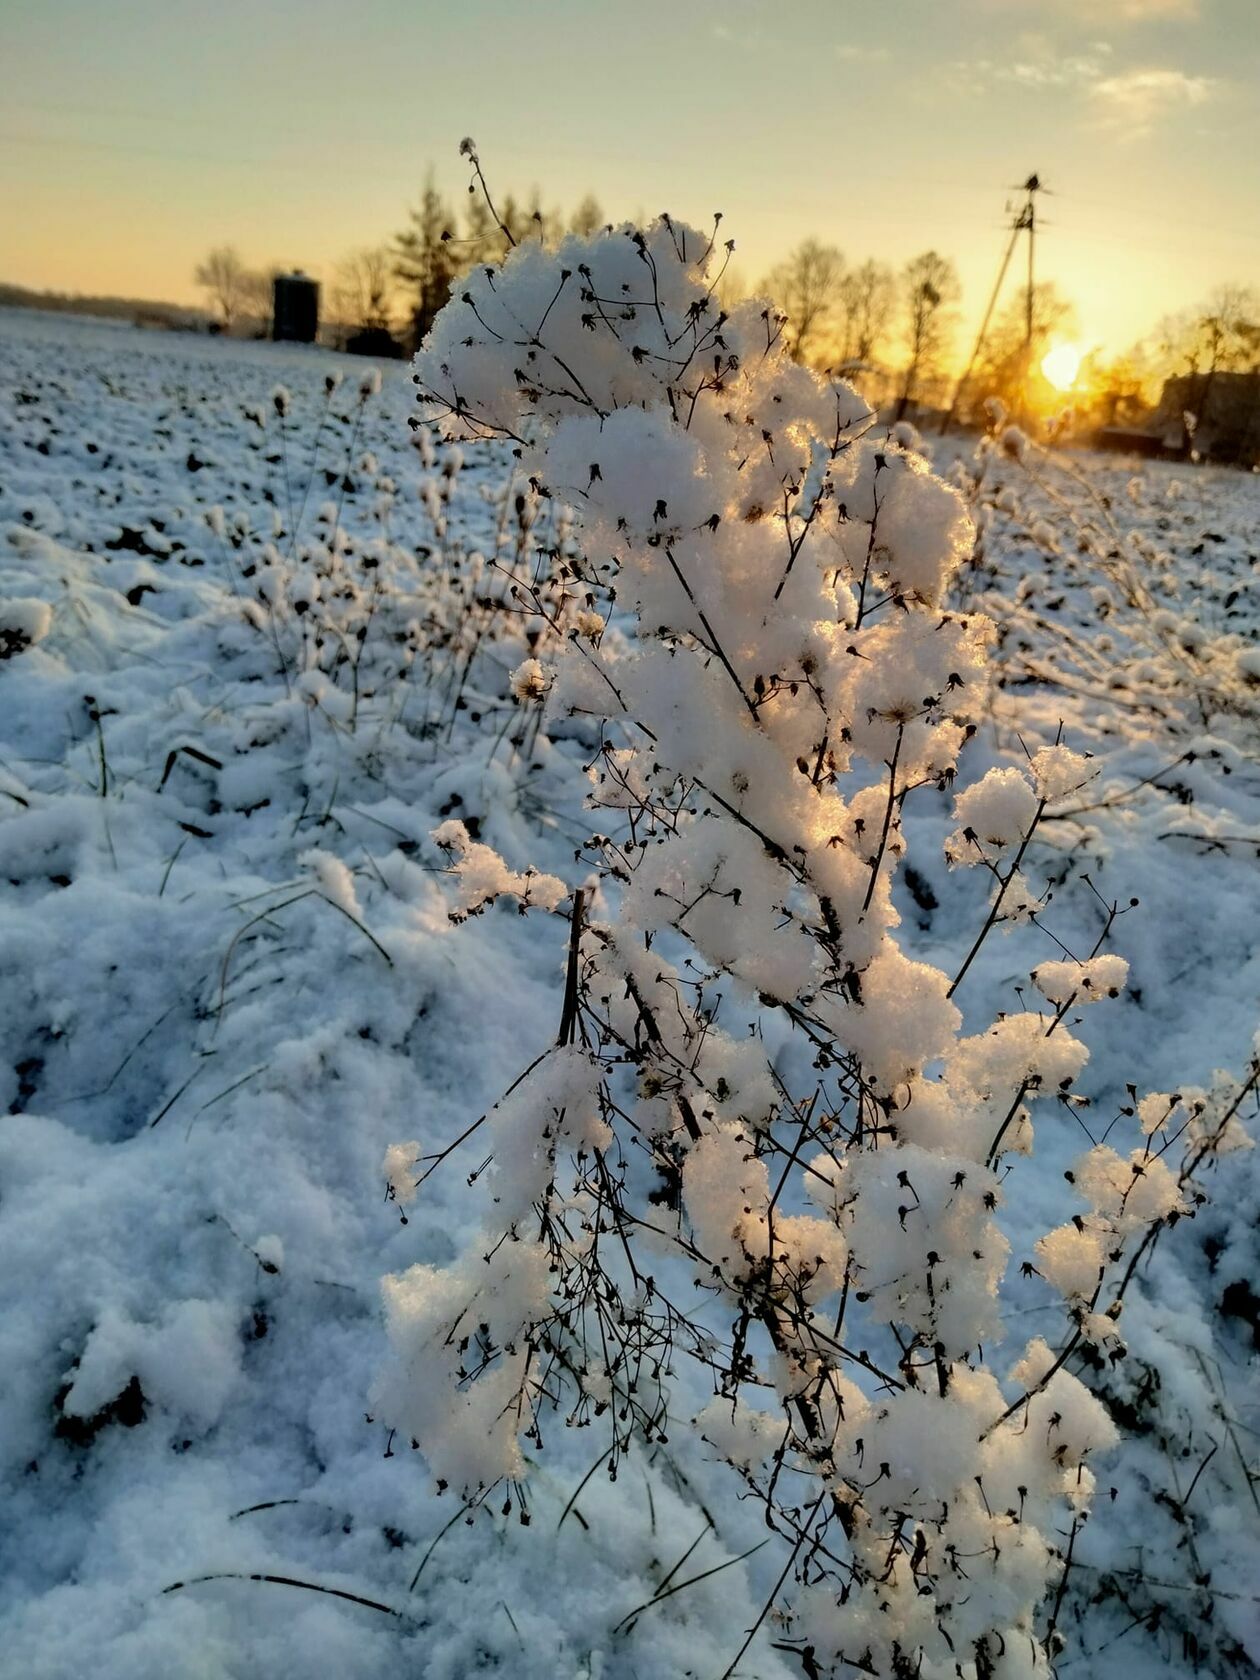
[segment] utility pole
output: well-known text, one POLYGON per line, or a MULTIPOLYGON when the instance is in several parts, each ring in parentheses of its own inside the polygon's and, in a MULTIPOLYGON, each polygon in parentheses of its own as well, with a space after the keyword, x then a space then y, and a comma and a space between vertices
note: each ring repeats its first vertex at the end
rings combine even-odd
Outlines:
POLYGON ((1010 235, 969 361, 955 388, 950 406, 941 424, 940 435, 945 437, 954 421, 962 394, 968 384, 981 351, 1020 233, 1028 234, 1025 354, 1027 359, 1031 358, 1034 324, 1036 194, 1044 189, 1038 174, 1033 172, 1019 190, 1025 195, 1010 224, 1010 235))
POLYGON ((1036 223, 1035 195, 1040 188, 1039 178, 1035 174, 1029 177, 1025 188, 1027 195, 1025 206, 1021 213, 1028 236, 1027 257, 1026 330, 1025 346, 1027 355, 1031 355, 1034 325, 1034 262, 1036 223))

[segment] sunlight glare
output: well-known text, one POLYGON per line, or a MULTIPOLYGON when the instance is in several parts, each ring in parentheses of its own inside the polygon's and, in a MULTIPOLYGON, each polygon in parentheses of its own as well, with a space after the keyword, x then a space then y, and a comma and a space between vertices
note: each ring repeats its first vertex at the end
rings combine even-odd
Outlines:
POLYGON ((1060 391, 1068 391, 1076 381, 1082 357, 1078 347, 1069 343, 1060 343, 1053 346, 1041 360, 1041 370, 1050 384, 1060 391))

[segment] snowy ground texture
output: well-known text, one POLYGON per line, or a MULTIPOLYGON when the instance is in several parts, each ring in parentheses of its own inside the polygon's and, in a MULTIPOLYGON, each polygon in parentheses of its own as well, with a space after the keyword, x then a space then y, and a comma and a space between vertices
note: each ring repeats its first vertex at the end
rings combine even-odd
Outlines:
MULTIPOLYGON (((379 1279, 419 1260, 445 1264, 478 1225, 473 1156, 456 1158, 404 1223, 384 1195, 384 1151, 403 1138, 439 1149, 492 1103, 557 1032, 566 924, 503 906, 455 928, 434 827, 454 815, 508 859, 574 879, 589 744, 574 727, 526 733, 508 679, 531 649, 484 555, 530 555, 539 517, 502 453, 446 450, 408 433, 408 376, 299 349, 176 339, 68 320, 0 314, 0 1362, 0 1673, 37 1680, 512 1675, 539 1677, 720 1675, 781 1566, 759 1523, 685 1427, 704 1395, 680 1390, 672 1439, 607 1480, 590 1434, 556 1426, 529 1484, 529 1521, 484 1510, 468 1525, 408 1447, 371 1419, 368 1392, 385 1356, 379 1279), (731 1564, 623 1627, 696 1542, 676 1582, 731 1564)), ((1079 812, 1044 829, 1028 869, 1054 884, 1058 936, 1089 945, 1103 896, 1137 900, 1114 944, 1132 966, 1129 992, 1089 1020, 1091 1114, 1113 1115, 1129 1081, 1168 1092, 1240 1076, 1252 1051, 1260 989, 1260 756, 1257 752, 1260 480, 1073 457, 1071 474, 1029 457, 1015 438, 970 487, 986 527, 965 591, 1003 627, 991 720, 963 762, 968 780, 1064 733, 1102 767, 1079 812), (1136 529, 1150 548, 1140 587, 1081 548, 1136 529)), ((1094 1380, 1130 1433, 1106 1462, 1073 1579, 1062 1674, 1254 1673, 1260 1657, 1256 1252, 1260 1187, 1253 1153, 1218 1168, 1212 1205, 1162 1238, 1125 1309, 1128 1361, 1094 1380)), ((983 883, 945 868, 950 799, 929 793, 908 826, 917 874, 899 889, 910 953, 947 967, 980 903, 983 883)), ((1073 1205, 1062 1175, 1088 1139, 1047 1118, 1034 1167, 1013 1175, 1004 1218, 1017 1262, 1073 1205)), ((987 944, 959 1002, 986 1023, 1049 952, 1030 929, 987 944)), ((1052 1312, 1046 1285, 1028 1278, 1012 1301, 1024 1339, 1052 1312)), ((774 1650, 771 1624, 738 1672, 781 1680, 801 1667, 774 1650)))

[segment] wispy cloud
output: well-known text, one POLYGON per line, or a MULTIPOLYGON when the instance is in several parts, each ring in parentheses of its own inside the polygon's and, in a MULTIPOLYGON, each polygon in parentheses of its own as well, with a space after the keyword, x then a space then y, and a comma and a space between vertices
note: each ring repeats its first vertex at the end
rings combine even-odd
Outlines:
POLYGON ((1001 79, 1014 81, 1025 86, 1059 88, 1097 85, 1104 75, 1104 64, 1099 56, 1076 56, 1058 57, 1052 56, 1022 59, 1000 67, 997 72, 1001 79))
POLYGON ((1101 78, 1092 85, 1091 94, 1108 125, 1122 128, 1135 136, 1149 132, 1160 118, 1174 111, 1197 108, 1208 102, 1219 89, 1219 83, 1209 77, 1189 75, 1179 70, 1164 68, 1133 69, 1101 78))
POLYGON ((835 55, 843 62, 868 64, 887 62, 891 55, 888 47, 875 47, 849 43, 835 46, 835 55))
POLYGON ((955 81, 965 81, 970 87, 1012 85, 1029 92, 1070 98, 1098 125, 1134 138, 1147 134, 1159 123, 1203 106, 1229 90, 1225 80, 1161 66, 1118 67, 1110 43, 1094 40, 1085 51, 1064 54, 1046 37, 1028 34, 1022 36, 1011 58, 988 57, 956 61, 947 68, 955 81))
POLYGON ((1200 0, 1109 0, 1104 0, 1100 8, 1096 0, 1091 0, 1089 9, 1092 16, 1105 15, 1111 11, 1125 21, 1145 21, 1165 18, 1191 20, 1198 17, 1200 9, 1200 0))
POLYGON ((1041 0, 1038 6, 1035 0, 978 0, 982 7, 990 12, 997 11, 1028 13, 1039 10, 1042 15, 1071 13, 1104 27, 1113 23, 1134 24, 1163 21, 1193 21, 1199 17, 1203 0, 1041 0))

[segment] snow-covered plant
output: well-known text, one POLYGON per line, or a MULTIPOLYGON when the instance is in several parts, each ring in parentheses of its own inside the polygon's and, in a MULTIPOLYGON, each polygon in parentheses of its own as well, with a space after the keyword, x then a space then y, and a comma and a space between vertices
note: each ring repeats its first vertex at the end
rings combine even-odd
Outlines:
MULTIPOLYGON (((914 453, 879 435, 861 398, 789 360, 779 316, 754 301, 723 312, 714 291, 724 252, 718 240, 664 218, 547 250, 531 242, 469 277, 415 362, 421 413, 457 439, 508 439, 539 498, 571 509, 584 551, 560 567, 581 608, 511 679, 518 704, 598 723, 590 800, 605 828, 581 857, 599 867, 595 888, 517 872, 451 822, 436 836, 456 860, 459 917, 500 898, 571 909, 568 977, 560 1032, 495 1109, 467 1130, 490 1160, 485 1226, 449 1266, 416 1265, 384 1284, 394 1359, 377 1384, 377 1409, 471 1505, 523 1477, 553 1415, 607 1431, 610 1469, 633 1441, 662 1441, 676 1422, 685 1359, 712 1389, 695 1427, 760 1501, 785 1550, 781 1575, 742 1648, 776 1605, 781 1649, 797 1652, 805 1672, 1013 1680, 1047 1673, 1057 1633, 1038 1610, 1064 1569, 1062 1536, 1089 1511, 1092 1456, 1115 1438, 1108 1413, 1065 1366, 1081 1342, 1116 1349, 1109 1278, 1129 1247, 1187 1210, 1185 1184, 1163 1159, 1183 1124, 1171 1097, 1130 1153, 1095 1146, 1074 1175, 1086 1212, 1041 1239, 1035 1263, 1063 1299, 1064 1347, 1036 1336, 1007 1368, 995 1364, 1008 1245, 995 1220, 1011 1158, 1031 1151, 1037 1100, 1072 1114, 1087 1047, 1070 1030, 1076 1011, 1124 986, 1125 962, 1103 949, 1118 910, 1107 906, 1095 949, 1036 970, 1036 1002, 966 1034, 954 995, 991 928, 1042 910, 1023 868, 1037 821, 1082 787, 1092 767, 1060 744, 960 795, 950 860, 993 877, 989 916, 952 976, 903 952, 893 897, 907 799, 919 788, 947 789, 983 703, 990 624, 946 605, 952 577, 974 540, 965 502, 914 453), (634 636, 604 637, 599 602, 633 626, 634 636)), ((392 1148, 385 1166, 392 1197, 406 1207, 443 1158, 415 1144, 392 1148)))
POLYGON ((493 745, 506 735, 518 743, 538 726, 514 707, 507 675, 559 629, 559 616, 572 617, 571 591, 554 587, 550 569, 571 547, 568 518, 553 503, 545 506, 509 460, 496 462, 502 482, 462 487, 463 451, 418 423, 413 430, 418 475, 404 507, 399 483, 363 443, 381 382, 373 368, 351 386, 340 413, 333 403, 341 376, 327 375, 312 439, 304 433, 298 401, 285 387, 275 387, 267 404, 246 404, 245 419, 264 439, 269 509, 207 507, 203 520, 232 583, 242 619, 261 637, 296 708, 340 735, 355 735, 365 711, 373 724, 365 751, 407 703, 401 687, 424 689, 426 714, 412 730, 448 739, 457 711, 466 710, 479 722, 498 711, 504 722, 493 745), (469 524, 496 534, 491 559, 469 537, 469 524), (317 478, 330 491, 326 498, 311 496, 317 478))
MULTIPOLYGON (((1077 1516, 1067 1541, 1075 1573, 1067 1594, 1058 1594, 1061 1626, 1080 1630, 1079 1672, 1093 1674, 1101 1653, 1124 1641, 1128 1667, 1250 1676, 1256 1672, 1254 1597, 1250 1591, 1260 1550, 1260 1500, 1248 1421, 1254 1388, 1255 1296, 1247 1280, 1254 1274, 1257 1180, 1254 1157, 1231 1161, 1229 1193, 1200 1211, 1193 1237, 1176 1245, 1175 1255, 1159 1245, 1165 1224, 1150 1225, 1108 1283, 1109 1306, 1099 1316, 1088 1270, 1091 1245, 1114 1241, 1114 1229, 1092 1216, 1037 1246, 1044 1277, 1078 1293, 1078 1333, 1067 1350, 1088 1386, 1126 1433, 1123 1451, 1109 1468, 1110 1496, 1087 1526, 1077 1516), (1073 1244, 1085 1265, 1074 1283, 1061 1268, 1073 1266, 1073 1244)), ((1254 1125, 1260 1059, 1254 1048, 1242 1080, 1217 1070, 1206 1087, 1146 1095, 1135 1109, 1156 1172, 1174 1171, 1185 1204, 1201 1208, 1204 1190, 1195 1175, 1215 1157, 1248 1145, 1247 1123, 1254 1125)), ((1096 1151, 1085 1172, 1107 1163, 1096 1151)))

